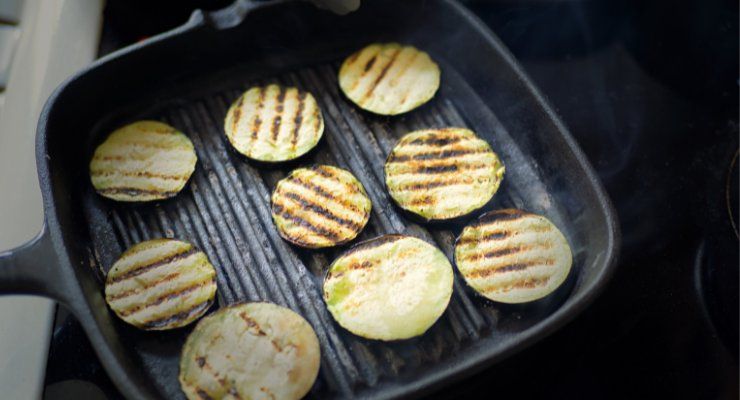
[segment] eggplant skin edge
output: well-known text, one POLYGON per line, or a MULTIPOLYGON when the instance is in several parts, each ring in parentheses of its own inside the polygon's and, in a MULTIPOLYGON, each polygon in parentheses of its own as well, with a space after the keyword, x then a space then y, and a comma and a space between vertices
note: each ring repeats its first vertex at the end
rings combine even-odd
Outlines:
POLYGON ((421 335, 429 329, 445 311, 452 295, 454 274, 449 260, 438 248, 416 237, 394 234, 382 236, 356 244, 341 255, 330 265, 324 280, 324 299, 330 312, 339 325, 361 337, 385 341, 401 340, 421 335))

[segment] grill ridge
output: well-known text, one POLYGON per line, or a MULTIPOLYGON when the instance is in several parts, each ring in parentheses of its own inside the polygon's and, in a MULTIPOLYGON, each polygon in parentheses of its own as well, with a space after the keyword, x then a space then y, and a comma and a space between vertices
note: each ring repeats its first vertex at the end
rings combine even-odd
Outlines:
MULTIPOLYGON (((393 139, 377 140, 367 140, 367 138, 374 138, 380 133, 391 137, 381 124, 376 124, 375 129, 371 129, 372 135, 367 135, 360 129, 351 129, 354 138, 358 141, 365 141, 359 147, 366 159, 376 160, 374 179, 381 182, 384 180, 383 172, 385 156, 389 153, 397 138, 411 129, 401 119, 398 125, 403 127, 393 139), (381 149, 378 143, 385 143, 386 147, 381 149), (376 149, 374 154, 367 154, 371 149, 376 149), (383 154, 382 158, 377 156, 383 154)), ((455 282, 455 293, 451 302, 451 312, 445 313, 456 316, 449 323, 455 325, 462 319, 467 334, 474 338, 478 337, 476 330, 482 328, 483 319, 476 313, 471 301, 466 297, 462 300, 474 323, 468 321, 455 299, 459 295, 466 296, 459 283, 459 279, 456 275, 455 282)), ((323 77, 326 83, 323 87, 327 92, 332 92, 334 99, 340 95, 333 81, 336 79, 332 72, 330 67, 321 68, 323 77)), ((361 115, 345 105, 345 109, 340 113, 353 128, 359 124, 350 122, 357 116, 364 119, 361 115)), ((429 232, 415 225, 419 234, 427 240, 432 240, 429 232)), ((393 210, 387 197, 384 195, 384 203, 377 206, 389 210, 393 210)), ((451 254, 451 244, 454 239, 449 233, 447 255, 451 254)), ((419 123, 418 126, 425 126, 429 124, 419 123)), ((359 123, 367 126, 367 122, 363 121, 359 123)), ((310 69, 305 75, 312 75, 310 69)), ((409 114, 414 116, 420 113, 413 113, 409 114)), ((392 213, 398 218, 397 212, 392 213)), ((439 240, 434 240, 442 245, 439 240)), ((328 114, 335 114, 333 111, 328 114)))
MULTIPOLYGON (((152 118, 168 122, 186 132, 195 145, 199 161, 190 183, 176 198, 160 203, 135 207, 96 201, 94 206, 108 209, 110 229, 122 250, 148 238, 172 237, 190 241, 207 254, 217 270, 219 304, 223 306, 240 301, 272 301, 298 311, 312 324, 322 346, 322 364, 319 380, 313 391, 316 395, 345 398, 362 397, 371 388, 390 378, 394 381, 456 353, 488 332, 497 331, 501 315, 499 310, 477 300, 455 271, 454 290, 448 309, 434 326, 422 337, 406 341, 388 343, 368 340, 349 334, 334 322, 324 304, 322 293, 323 271, 345 246, 335 250, 312 252, 298 250, 283 240, 273 225, 270 207, 271 188, 294 168, 315 163, 333 164, 351 171, 362 183, 373 203, 371 220, 356 241, 391 232, 411 234, 438 245, 451 260, 453 254, 455 234, 450 230, 430 229, 405 220, 394 206, 385 190, 384 167, 386 157, 402 134, 418 129, 451 126, 475 126, 474 121, 466 121, 456 106, 441 93, 426 105, 408 114, 391 118, 377 117, 358 110, 339 91, 336 75, 338 64, 334 63, 285 73, 274 78, 243 81, 228 88, 164 105, 152 118), (236 100, 248 87, 277 83, 311 92, 321 107, 326 128, 319 149, 298 165, 266 169, 255 167, 233 152, 223 130, 223 120, 231 101, 236 100)), ((497 204, 521 207, 524 203, 513 184, 496 194, 497 204)))
POLYGON ((160 228, 165 237, 170 238, 176 238, 176 233, 175 235, 176 229, 181 232, 183 229, 175 228, 176 223, 171 223, 168 219, 163 208, 158 206, 156 209, 156 218, 160 228))
MULTIPOLYGON (((331 80, 322 85, 316 82, 316 74, 311 71, 306 71, 304 79, 311 84, 310 90, 320 92, 319 96, 328 111, 326 119, 332 118, 341 125, 343 120, 346 126, 353 126, 348 122, 355 113, 347 105, 324 93, 332 90, 333 84, 331 80)), ((336 142, 342 146, 341 150, 345 153, 351 149, 361 149, 360 153, 355 150, 354 154, 360 156, 356 158, 366 162, 372 161, 371 155, 366 152, 373 147, 356 143, 357 136, 368 136, 366 132, 356 129, 349 129, 353 135, 342 135, 340 129, 332 129, 328 135, 337 136, 336 142)), ((404 231, 403 224, 397 212, 393 209, 383 188, 382 179, 376 168, 366 181, 371 183, 377 187, 381 188, 383 196, 374 201, 374 208, 388 212, 389 220, 393 219, 401 224, 401 229, 395 231, 404 231)), ((385 345, 378 343, 374 343, 374 347, 381 352, 386 360, 394 360, 390 364, 390 371, 386 371, 385 375, 397 375, 400 367, 414 367, 419 365, 420 361, 412 362, 407 362, 393 350, 396 346, 385 345)), ((367 170, 356 171, 355 168, 350 167, 360 180, 362 176, 367 176, 367 170)), ((328 137, 330 144, 333 137, 328 137)), ((335 149, 332 154, 337 154, 335 149)))
MULTIPOLYGON (((302 304, 303 308, 312 313, 313 317, 307 318, 313 323, 322 342, 332 344, 335 348, 340 341, 338 336, 333 330, 326 333, 327 338, 330 342, 325 341, 319 329, 331 324, 328 314, 319 316, 320 308, 316 307, 316 303, 323 307, 320 293, 316 293, 314 279, 305 279, 309 276, 305 272, 305 268, 295 255, 293 249, 278 236, 276 231, 272 226, 270 212, 267 206, 270 202, 263 200, 269 197, 265 186, 256 182, 255 177, 259 177, 258 172, 251 167, 245 164, 243 168, 250 177, 250 181, 258 186, 267 195, 260 198, 259 194, 253 193, 251 205, 248 209, 260 211, 260 216, 252 215, 253 219, 261 222, 257 229, 262 230, 264 226, 270 227, 265 240, 272 240, 272 245, 280 250, 274 254, 275 259, 280 258, 280 254, 294 256, 282 262, 302 272, 298 279, 308 280, 309 284, 301 285, 314 295, 314 299, 303 299, 302 304)), ((336 366, 334 374, 341 374, 343 370, 355 381, 356 377, 356 368, 351 364, 350 357, 346 350, 340 348, 338 357, 344 365, 343 367, 336 366)), ((216 115, 225 108, 223 100, 219 99, 217 108, 213 109, 216 115)), ((264 246, 266 251, 272 251, 269 246, 264 246)), ((300 292, 295 296, 300 297, 300 292)), ((348 388, 349 384, 344 384, 348 388)))
POLYGON ((141 236, 143 240, 150 240, 152 237, 150 233, 148 228, 144 222, 138 210, 134 209, 131 213, 132 220, 141 236))
POLYGON ((347 158, 349 168, 364 185, 374 205, 373 213, 380 217, 381 225, 386 232, 402 232, 404 228, 403 222, 393 210, 382 206, 387 203, 387 197, 382 182, 375 179, 368 179, 375 176, 371 174, 372 169, 368 167, 366 158, 361 156, 362 147, 354 143, 349 143, 349 135, 338 134, 342 132, 351 132, 354 136, 357 132, 346 124, 346 110, 341 110, 338 104, 329 95, 325 89, 333 83, 321 85, 314 72, 306 69, 305 73, 299 74, 301 79, 311 91, 316 92, 321 99, 320 102, 331 122, 331 128, 327 135, 327 142, 332 150, 332 154, 354 155, 347 158))
POLYGON ((124 223, 127 231, 129 232, 131 240, 135 243, 145 240, 140 233, 133 220, 130 210, 124 214, 124 223))
MULTIPOLYGON (((375 138, 376 129, 371 130, 372 135, 367 135, 365 131, 353 128, 359 124, 350 122, 356 117, 362 118, 360 114, 336 99, 340 95, 333 81, 335 79, 329 67, 320 69, 324 72, 323 76, 325 81, 324 85, 316 84, 316 74, 309 70, 305 72, 308 81, 313 81, 312 90, 324 88, 328 92, 332 92, 331 100, 343 105, 345 109, 340 111, 341 118, 351 127, 352 138, 359 142, 364 141, 358 147, 355 143, 355 148, 361 149, 361 157, 371 162, 376 161, 373 178, 379 185, 383 186, 383 169, 385 156, 377 157, 381 154, 388 154, 396 139, 383 141, 389 146, 384 149, 379 148, 378 140, 362 140, 368 138, 375 138), (369 152, 375 148, 374 154, 369 152)), ((467 318, 457 302, 453 299, 463 292, 456 276, 456 292, 451 303, 450 312, 445 313, 451 325, 456 326, 462 319, 467 335, 477 340, 477 330, 482 328, 483 320, 475 311, 470 301, 466 298, 469 312, 471 316, 467 318), (472 322, 467 319, 472 318, 472 322)), ((398 215, 391 206, 387 196, 383 196, 381 205, 374 201, 376 208, 381 207, 391 213, 400 220, 398 215)), ((408 224, 408 227, 418 231, 418 235, 423 237, 427 240, 432 241, 429 232, 415 224, 408 224)), ((334 116, 336 113, 332 107, 326 107, 330 110, 327 114, 334 116)), ((448 243, 451 245, 453 239, 450 233, 448 243)), ((400 134, 404 133, 410 129, 405 127, 400 134)), ((459 328, 458 333, 463 332, 459 328)))
MULTIPOLYGON (((463 287, 459 273, 455 270, 455 292, 459 297, 462 307, 469 317, 474 327, 473 333, 470 334, 474 339, 478 339, 478 332, 483 329, 488 325, 491 326, 491 320, 487 325, 484 319, 476 308, 463 287)), ((462 117, 457 113, 452 104, 448 104, 440 109, 438 102, 434 102, 432 105, 435 110, 431 113, 425 115, 429 116, 434 116, 435 121, 431 125, 435 123, 439 126, 467 126, 462 117)), ((454 237, 450 231, 443 231, 435 234, 435 240, 451 260, 454 252, 454 237)))
MULTIPOLYGON (((230 263, 225 257, 222 250, 217 250, 209 239, 209 235, 206 231, 203 222, 199 223, 195 220, 201 218, 194 209, 192 197, 183 202, 184 207, 176 207, 176 211, 179 218, 183 223, 183 227, 188 231, 190 237, 197 238, 200 248, 207 253, 209 258, 215 266, 217 261, 219 263, 218 272, 222 268, 231 268, 230 263)), ((241 286, 236 285, 223 274, 217 274, 218 283, 219 285, 217 293, 221 292, 223 286, 223 300, 227 301, 220 305, 229 304, 237 298, 241 298, 245 296, 241 286)), ((191 185, 191 190, 195 191, 194 181, 191 185)))
MULTIPOLYGON (((219 177, 225 184, 222 185, 226 192, 234 194, 234 198, 230 202, 235 212, 239 216, 243 216, 239 219, 242 226, 242 231, 250 242, 250 248, 255 249, 264 249, 263 253, 256 251, 261 262, 257 264, 261 266, 262 276, 273 278, 270 280, 273 285, 273 291, 279 292, 287 302, 288 306, 295 309, 299 309, 298 303, 295 296, 290 289, 286 290, 282 292, 279 285, 275 285, 278 279, 283 283, 283 287, 292 287, 287 285, 287 278, 281 273, 276 278, 272 269, 268 268, 264 268, 264 266, 277 264, 278 256, 274 252, 267 242, 269 240, 263 231, 264 221, 256 227, 245 228, 244 224, 247 220, 242 204, 250 204, 253 206, 246 209, 252 209, 262 201, 252 202, 243 197, 238 197, 228 183, 231 182, 239 189, 243 188, 242 182, 232 175, 236 175, 236 170, 234 169, 234 174, 227 174, 222 167, 217 167, 219 177), (258 238, 262 238, 261 242, 258 238)), ((223 141, 217 140, 212 140, 216 149, 223 155, 222 160, 228 167, 233 169, 233 166, 227 156, 223 141)), ((213 130, 215 122, 208 117, 208 113, 204 108, 200 110, 203 121, 208 120, 211 126, 211 132, 213 130)), ((211 103, 209 108, 216 114, 224 109, 223 103, 219 101, 217 106, 211 103)), ((259 218, 255 215, 251 215, 251 222, 259 218)), ((254 174, 257 172, 252 170, 250 173, 254 174)), ((284 249, 287 251, 293 251, 289 249, 284 249)), ((278 267, 277 271, 282 271, 278 267)), ((335 375, 338 373, 334 371, 335 375)))
MULTIPOLYGON (((221 261, 226 263, 224 270, 229 272, 229 276, 236 279, 239 284, 238 291, 246 295, 245 299, 256 300, 267 298, 266 290, 261 285, 257 285, 255 281, 249 274, 245 274, 240 271, 248 271, 246 264, 239 255, 239 251, 236 247, 235 240, 223 218, 218 217, 223 214, 218 208, 224 199, 215 192, 214 182, 211 178, 213 173, 209 160, 201 154, 199 158, 201 168, 196 168, 197 179, 191 183, 192 196, 197 214, 193 212, 191 203, 190 211, 191 215, 201 217, 190 220, 197 226, 202 224, 208 233, 208 239, 214 247, 221 261)), ((188 130, 191 138, 199 139, 197 131, 185 114, 183 110, 178 110, 169 116, 173 123, 188 130)), ((206 148, 200 147, 202 153, 206 148)), ((202 147, 202 142, 198 143, 202 147)))
MULTIPOLYGON (((377 181, 382 182, 384 178, 382 175, 384 161, 387 154, 377 143, 373 143, 374 135, 368 135, 364 134, 367 129, 358 123, 357 119, 361 117, 361 112, 357 111, 353 108, 347 106, 347 104, 343 104, 341 115, 355 138, 360 144, 359 148, 366 158, 372 165, 371 171, 377 181)), ((324 90, 330 94, 333 101, 337 104, 342 104, 341 96, 338 87, 331 87, 337 79, 330 66, 320 68, 320 74, 318 78, 324 80, 324 90)))
POLYGON ((124 250, 128 248, 132 245, 132 240, 122 220, 119 212, 114 208, 110 213, 113 224, 115 229, 114 230, 118 239, 122 241, 124 250))
MULTIPOLYGON (((260 288, 260 299, 270 298, 281 305, 286 305, 285 298, 281 291, 268 282, 264 282, 264 277, 252 272, 252 266, 264 264, 263 260, 259 260, 260 253, 256 249, 249 247, 242 237, 248 237, 243 228, 237 225, 236 219, 241 221, 240 212, 237 208, 239 204, 231 186, 223 183, 225 176, 222 164, 215 160, 213 152, 206 152, 204 163, 212 189, 217 188, 228 197, 218 196, 219 210, 224 217, 225 226, 221 224, 222 229, 227 228, 228 237, 231 247, 231 251, 237 251, 246 258, 237 264, 244 270, 243 277, 248 277, 251 282, 260 288)), ((193 139, 203 146, 208 146, 203 137, 202 132, 206 131, 202 117, 198 115, 201 111, 198 104, 192 110, 182 110, 183 119, 188 115, 192 115, 193 139)), ((238 254, 233 256, 238 259, 238 254)))
MULTIPOLYGON (((186 204, 187 209, 177 208, 182 218, 186 213, 190 215, 189 221, 196 230, 200 238, 203 245, 210 249, 209 258, 214 257, 220 260, 219 267, 226 271, 234 271, 235 269, 232 262, 225 249, 220 246, 221 238, 214 238, 215 232, 212 224, 207 217, 202 214, 202 205, 202 201, 196 193, 199 189, 199 185, 193 185, 193 194, 192 201, 186 204)), ((246 288, 240 282, 238 274, 234 273, 235 279, 228 279, 229 275, 222 278, 227 282, 234 299, 245 298, 251 298, 256 291, 256 288, 246 288)))

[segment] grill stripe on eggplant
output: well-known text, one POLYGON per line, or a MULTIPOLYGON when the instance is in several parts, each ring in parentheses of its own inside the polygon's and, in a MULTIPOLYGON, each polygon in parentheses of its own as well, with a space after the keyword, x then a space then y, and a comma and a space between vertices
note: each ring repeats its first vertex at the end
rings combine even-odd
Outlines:
POLYGON ((458 268, 468 284, 482 295, 492 300, 507 303, 521 303, 536 300, 551 293, 564 282, 571 268, 572 258, 570 247, 564 235, 545 217, 519 210, 509 209, 493 211, 485 214, 473 223, 465 227, 456 243, 455 250, 455 259, 458 268))
POLYGON ((333 317, 341 326, 355 334, 369 339, 390 340, 404 339, 420 335, 430 328, 446 309, 452 293, 453 277, 452 267, 446 257, 440 250, 424 241, 410 236, 400 235, 385 235, 356 245, 336 259, 330 266, 324 281, 324 298, 333 317))
POLYGON ((439 66, 426 53, 411 46, 404 46, 396 43, 372 44, 360 50, 347 58, 342 65, 339 72, 339 83, 342 90, 347 97, 361 108, 381 115, 395 115, 409 111, 429 101, 439 88, 440 76, 439 66))
POLYGON ((426 152, 422 152, 414 154, 409 154, 399 155, 390 162, 401 163, 410 161, 437 160, 445 160, 460 156, 472 154, 486 154, 488 149, 466 149, 464 150, 447 150, 426 152))
POLYGON ((113 294, 112 294, 107 298, 111 301, 119 300, 126 297, 144 292, 146 290, 156 286, 162 283, 171 281, 177 278, 181 274, 178 272, 174 272, 163 277, 144 284, 139 288, 134 288, 123 291, 113 294))
POLYGON ((113 265, 106 278, 105 292, 106 300, 114 312, 126 322, 142 329, 153 330, 170 329, 186 325, 204 314, 213 301, 216 290, 215 270, 208 260, 206 255, 187 243, 169 239, 155 239, 137 244, 128 249, 113 265))
POLYGON ((253 87, 240 96, 228 110, 224 124, 225 134, 234 148, 240 153, 251 159, 268 162, 288 161, 299 157, 314 148, 323 134, 324 124, 318 104, 311 94, 292 87, 285 87, 272 84, 264 87, 253 87))
POLYGON ((485 205, 498 189, 504 173, 504 168, 497 156, 486 142, 475 135, 472 131, 462 128, 445 128, 424 130, 412 132, 401 138, 389 155, 385 167, 386 184, 391 196, 400 207, 427 220, 444 220, 463 216, 485 205))
POLYGON ((285 239, 299 246, 317 248, 337 245, 354 239, 367 223, 370 215, 371 203, 361 183, 349 172, 336 167, 322 165, 309 168, 296 169, 277 184, 272 196, 272 216, 279 233, 285 239))
POLYGON ((268 303, 243 303, 223 308, 200 321, 186 340, 180 359, 179 380, 182 389, 188 399, 275 399, 298 400, 307 394, 317 377, 320 366, 320 350, 317 336, 307 321, 289 309, 268 303))
POLYGON ((368 102, 368 100, 385 76, 390 68, 396 60, 400 52, 400 49, 396 49, 389 57, 388 61, 380 70, 380 71, 366 93, 362 97, 362 103, 368 102))
POLYGON ((291 133, 291 137, 290 141, 293 148, 295 148, 299 138, 299 134, 301 126, 303 122, 303 112, 305 108, 305 101, 307 94, 303 92, 298 95, 298 105, 293 121, 294 125, 291 133))
MULTIPOLYGON (((338 198, 331 194, 327 189, 312 182, 298 179, 290 179, 284 184, 289 185, 295 185, 308 191, 320 197, 325 201, 333 204, 334 205, 338 205, 352 211, 360 213, 362 212, 356 204, 342 198, 338 198)), ((300 188, 295 190, 301 190, 300 188)))
MULTIPOLYGON (((286 210, 286 206, 278 202, 273 202, 273 220, 277 219, 274 217, 279 217, 288 223, 293 224, 292 229, 297 231, 297 227, 301 227, 320 237, 325 239, 330 242, 335 242, 339 241, 341 237, 340 234, 329 229, 322 225, 318 222, 314 222, 304 218, 307 213, 295 210, 289 211, 286 210)), ((299 244, 306 244, 309 242, 304 239, 299 244)), ((301 238, 307 235, 306 233, 300 233, 301 238)), ((313 241, 317 241, 321 238, 312 238, 313 241)), ((284 231, 279 228, 280 233, 284 231)))
MULTIPOLYGON (((107 276, 110 283, 114 283, 128 279, 142 274, 152 269, 164 266, 176 261, 187 259, 198 251, 191 247, 187 247, 174 254, 160 255, 159 257, 150 259, 138 264, 124 267, 126 271, 107 276)), ((122 257, 119 261, 122 261, 126 258, 122 257)))
MULTIPOLYGON (((369 46, 362 50, 354 53, 344 62, 342 67, 353 72, 359 71, 359 65, 362 65, 362 70, 358 73, 356 78, 350 82, 347 82, 348 90, 355 90, 360 83, 374 65, 377 60, 382 48, 381 46, 375 46, 373 47, 369 46)), ((340 87, 341 85, 341 68, 340 70, 340 87)))
POLYGON ((185 185, 194 171, 197 158, 193 145, 187 137, 173 127, 157 121, 138 121, 118 129, 109 135, 103 143, 97 147, 89 165, 90 177, 94 188, 100 195, 119 201, 147 201, 163 199, 175 196, 185 185))
POLYGON ((287 193, 283 193, 283 197, 292 200, 297 203, 302 207, 322 216, 338 224, 351 229, 356 230, 362 229, 363 225, 361 222, 357 222, 347 218, 343 218, 335 214, 327 208, 310 200, 306 199, 295 193, 289 192, 287 193))
POLYGON ((145 310, 150 307, 157 306, 167 301, 177 300, 187 295, 212 282, 210 279, 209 281, 205 281, 193 283, 189 283, 184 287, 179 287, 160 295, 149 301, 143 304, 139 303, 124 309, 118 309, 118 314, 123 317, 125 317, 145 310))

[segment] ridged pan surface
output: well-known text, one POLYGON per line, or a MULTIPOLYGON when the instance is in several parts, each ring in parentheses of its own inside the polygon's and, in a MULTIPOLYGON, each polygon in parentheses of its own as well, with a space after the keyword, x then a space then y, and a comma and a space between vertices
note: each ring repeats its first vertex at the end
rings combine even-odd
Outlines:
MULTIPOLYGON (((495 208, 541 209, 546 201, 549 218, 563 228, 573 247, 575 274, 580 270, 585 250, 583 238, 570 232, 567 218, 547 190, 530 154, 524 153, 486 105, 445 60, 439 60, 443 84, 433 100, 411 113, 394 117, 377 116, 358 109, 340 91, 337 80, 342 53, 329 61, 275 72, 232 72, 227 83, 208 81, 186 97, 155 104, 138 116, 163 121, 188 134, 195 147, 199 160, 190 182, 178 196, 163 202, 136 205, 111 202, 96 195, 90 186, 84 196, 85 213, 92 233, 94 264, 105 271, 125 249, 140 241, 162 237, 186 240, 205 252, 217 271, 217 303, 214 308, 242 301, 270 301, 301 313, 317 332, 322 354, 320 376, 308 396, 316 398, 385 398, 402 394, 408 387, 480 353, 480 348, 506 349, 518 335, 550 315, 566 300, 560 296, 529 310, 512 309, 497 305, 476 295, 455 270, 454 292, 447 311, 421 338, 388 343, 363 339, 342 329, 330 316, 322 297, 322 281, 328 265, 350 244, 388 233, 410 234, 437 245, 452 261, 455 239, 463 225, 431 229, 412 222, 395 206, 384 187, 384 162, 398 139, 412 130, 453 126, 471 129, 487 140, 506 166, 506 177, 491 206, 479 212, 495 208), (223 130, 224 119, 231 104, 249 87, 274 83, 311 92, 322 109, 326 129, 317 149, 297 165, 332 164, 352 172, 361 182, 373 203, 369 223, 356 240, 332 250, 312 251, 297 248, 281 238, 271 218, 270 197, 276 183, 297 166, 267 168, 251 164, 233 150, 223 130)), ((133 328, 121 326, 125 344, 133 348, 146 372, 166 399, 184 399, 177 382, 179 353, 190 327, 160 335, 138 332, 133 328)), ((101 122, 100 134, 111 127, 101 122)))

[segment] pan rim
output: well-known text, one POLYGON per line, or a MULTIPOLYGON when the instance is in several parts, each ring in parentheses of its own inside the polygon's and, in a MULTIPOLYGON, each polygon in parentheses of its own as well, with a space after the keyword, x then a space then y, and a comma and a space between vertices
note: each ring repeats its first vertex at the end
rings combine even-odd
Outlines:
MULTIPOLYGON (((474 345, 465 349, 466 356, 458 359, 443 371, 431 370, 412 382, 387 381, 381 398, 419 397, 468 376, 505 359, 551 334, 571 321, 591 303, 603 290, 616 270, 621 239, 619 226, 613 206, 593 168, 563 123, 523 69, 504 45, 477 16, 455 0, 427 0, 454 12, 469 22, 474 31, 484 39, 490 47, 500 54, 505 62, 521 81, 533 98, 533 103, 542 109, 564 141, 571 157, 577 164, 598 200, 598 208, 606 224, 606 243, 600 262, 603 266, 596 272, 592 281, 586 283, 581 291, 575 293, 554 312, 516 336, 510 344, 497 348, 487 349, 476 349, 474 345)), ((129 47, 124 48, 98 60, 68 79, 58 87, 48 99, 41 113, 37 129, 36 144, 36 159, 43 200, 47 228, 51 237, 60 268, 66 269, 75 279, 68 278, 66 284, 76 292, 70 295, 68 301, 85 327, 94 348, 106 370, 123 394, 131 398, 155 398, 153 388, 140 387, 129 379, 121 364, 121 360, 104 338, 100 327, 92 315, 92 309, 89 298, 84 297, 78 269, 73 267, 64 229, 60 226, 57 205, 54 197, 47 155, 47 130, 51 115, 63 93, 90 72, 110 62, 156 43, 162 43, 173 37, 208 26, 203 12, 196 11, 185 25, 129 47)))

